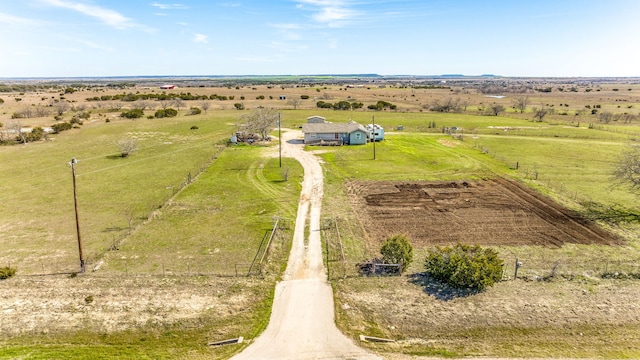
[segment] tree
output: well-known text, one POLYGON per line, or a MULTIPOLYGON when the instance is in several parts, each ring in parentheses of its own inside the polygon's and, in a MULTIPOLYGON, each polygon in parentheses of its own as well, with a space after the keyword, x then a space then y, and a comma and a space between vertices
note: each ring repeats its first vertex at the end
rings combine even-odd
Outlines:
POLYGON ((625 185, 636 191, 640 190, 640 144, 631 144, 620 156, 615 165, 613 176, 614 180, 620 184, 625 185))
POLYGON ((23 132, 21 123, 19 120, 15 120, 8 123, 7 128, 9 131, 17 136, 17 140, 22 143, 26 144, 28 140, 26 137, 24 132, 23 132))
POLYGON ((173 100, 173 103, 175 107, 176 107, 178 111, 184 106, 185 106, 185 102, 181 98, 177 98, 173 100))
POLYGON ((535 121, 539 122, 543 121, 547 114, 551 113, 552 109, 549 108, 545 106, 540 107, 542 108, 538 108, 534 107, 533 109, 534 117, 535 121))
POLYGON ((444 282, 453 287, 463 289, 473 289, 481 291, 491 286, 502 278, 503 263, 495 250, 478 246, 458 244, 454 246, 438 247, 429 250, 425 263, 425 269, 431 276, 440 281, 444 282))
POLYGON ((300 105, 301 101, 300 99, 290 98, 291 99, 287 100, 287 104, 293 106, 294 110, 296 110, 298 105, 300 105))
POLYGON ((210 108, 210 102, 204 99, 202 99, 200 103, 200 106, 202 110, 206 114, 208 109, 210 108))
POLYGON ((144 110, 135 108, 125 112, 122 112, 120 116, 123 117, 131 119, 134 119, 142 117, 144 114, 144 110))
POLYGON ((454 99, 448 98, 442 103, 437 100, 434 100, 430 108, 432 111, 448 113, 451 112, 460 112, 460 99, 458 98, 454 99))
POLYGON ((493 103, 488 107, 487 111, 490 115, 497 116, 505 110, 505 108, 503 105, 495 103, 493 103))
POLYGON ((129 138, 125 138, 127 139, 123 139, 119 140, 117 145, 122 157, 124 158, 128 157, 131 153, 137 149, 137 142, 135 139, 129 138))
POLYGON ((64 101, 61 101, 57 103, 56 102, 55 109, 58 116, 61 116, 68 110, 70 106, 68 102, 64 101))
POLYGON ((519 97, 514 100, 514 107, 522 113, 525 111, 527 106, 529 102, 529 100, 528 96, 523 96, 525 97, 519 97))
POLYGON ((413 248, 406 236, 402 235, 394 235, 383 242, 380 252, 383 256, 383 262, 391 264, 402 264, 402 268, 405 269, 410 265, 413 260, 413 248))
POLYGON ((251 113, 242 115, 240 119, 245 123, 241 126, 244 131, 248 133, 259 133, 262 139, 268 139, 268 134, 275 125, 275 123, 279 115, 275 109, 271 108, 264 108, 260 107, 251 113))

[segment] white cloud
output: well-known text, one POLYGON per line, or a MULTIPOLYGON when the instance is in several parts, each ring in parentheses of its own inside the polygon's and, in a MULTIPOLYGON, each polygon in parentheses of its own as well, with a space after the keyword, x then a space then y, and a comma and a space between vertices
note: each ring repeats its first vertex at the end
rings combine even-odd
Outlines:
POLYGON ((201 43, 205 44, 208 43, 208 36, 206 35, 197 33, 197 34, 194 35, 193 41, 197 43, 201 43))
POLYGON ((37 23, 36 21, 26 18, 19 17, 3 13, 0 13, 0 23, 2 23, 10 25, 33 25, 37 23))
POLYGON ((61 0, 38 0, 43 3, 52 6, 71 10, 79 12, 85 15, 99 19, 102 22, 117 29, 135 28, 141 28, 146 31, 153 31, 153 30, 144 26, 137 24, 128 18, 116 11, 108 9, 103 7, 76 2, 61 0))
POLYGON ((175 3, 173 4, 167 4, 155 3, 155 2, 151 4, 151 6, 159 8, 163 10, 174 10, 179 9, 177 10, 190 9, 187 5, 175 3))
POLYGON ((92 41, 82 40, 84 41, 80 41, 80 42, 88 47, 96 49, 99 49, 111 52, 115 50, 114 49, 110 47, 105 46, 91 42, 92 41))
POLYGON ((349 2, 342 0, 297 0, 298 2, 295 8, 302 9, 309 7, 313 13, 311 17, 314 21, 323 24, 325 24, 331 27, 339 27, 346 21, 352 19, 358 15, 358 12, 351 8, 349 2))
POLYGON ((282 24, 269 24, 269 26, 274 28, 278 30, 286 39, 293 40, 297 40, 301 38, 301 35, 296 31, 303 28, 298 24, 284 23, 282 24))

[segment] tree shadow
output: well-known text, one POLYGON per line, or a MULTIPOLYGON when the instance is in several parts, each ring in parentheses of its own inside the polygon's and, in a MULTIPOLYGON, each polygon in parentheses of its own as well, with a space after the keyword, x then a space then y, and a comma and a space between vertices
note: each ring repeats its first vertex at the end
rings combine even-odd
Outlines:
POLYGON ((292 139, 287 141, 290 144, 302 144, 302 145, 304 144, 304 140, 302 139, 292 139))
POLYGON ((112 154, 114 155, 110 155, 106 156, 106 158, 112 160, 122 159, 126 158, 124 157, 120 154, 112 154))
POLYGON ((452 287, 433 278, 426 272, 409 274, 409 281, 413 284, 418 285, 423 287, 424 292, 435 297, 437 300, 444 301, 450 301, 458 298, 462 298, 478 294, 480 291, 476 289, 460 289, 452 287))

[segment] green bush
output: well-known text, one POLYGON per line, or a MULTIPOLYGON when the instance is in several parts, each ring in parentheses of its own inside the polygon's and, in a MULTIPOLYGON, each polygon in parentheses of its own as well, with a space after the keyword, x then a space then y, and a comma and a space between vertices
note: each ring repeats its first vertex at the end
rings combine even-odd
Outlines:
POLYGON ((190 110, 190 115, 197 115, 202 113, 200 112, 202 112, 200 108, 196 107, 191 107, 190 110))
POLYGON ((128 111, 124 112, 121 113, 121 117, 132 119, 134 119, 142 117, 144 115, 144 111, 141 109, 139 109, 135 108, 128 111))
POLYGON ((44 136, 44 129, 41 127, 37 126, 32 129, 32 131, 27 134, 26 134, 25 138, 27 142, 32 142, 41 140, 44 136))
POLYGON ((173 117, 177 116, 178 113, 177 110, 176 110, 172 108, 168 108, 166 109, 161 109, 156 111, 154 117, 157 118, 173 117))
POLYGON ((438 247, 434 249, 430 249, 425 262, 426 271, 433 277, 438 280, 446 283, 453 287, 462 289, 467 288, 472 289, 483 290, 491 286, 502 278, 503 262, 498 256, 496 250, 476 246, 458 244, 454 246, 438 247))
POLYGON ((56 123, 51 126, 54 134, 57 134, 63 131, 68 130, 72 128, 72 124, 68 122, 63 122, 59 123, 56 123))
POLYGON ((383 257, 383 262, 390 264, 402 264, 403 269, 405 269, 413 262, 413 248, 406 236, 402 235, 394 235, 383 242, 380 251, 383 257))
POLYGON ((4 267, 0 268, 0 280, 4 280, 9 278, 15 275, 17 269, 7 266, 4 267))
POLYGON ((311 97, 308 95, 301 95, 300 98, 304 100, 308 99, 311 97))

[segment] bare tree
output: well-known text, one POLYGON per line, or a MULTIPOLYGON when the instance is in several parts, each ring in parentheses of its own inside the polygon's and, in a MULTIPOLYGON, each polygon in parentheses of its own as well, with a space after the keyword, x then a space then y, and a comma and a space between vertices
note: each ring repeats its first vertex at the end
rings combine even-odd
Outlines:
POLYGON ((527 106, 529 102, 529 100, 528 96, 523 96, 525 97, 519 97, 514 100, 514 107, 522 113, 525 111, 527 106))
POLYGON ((35 109, 35 116, 38 117, 46 117, 46 116, 50 115, 50 110, 47 108, 43 106, 36 106, 35 109))
POLYGON ((300 104, 301 102, 301 100, 299 99, 292 98, 287 101, 287 104, 293 106, 293 107, 295 111, 300 104))
POLYGON ((453 112, 460 112, 460 98, 453 99, 448 97, 442 104, 439 100, 434 100, 430 107, 430 111, 442 112, 446 113, 453 112))
POLYGON ((119 140, 117 145, 122 157, 124 158, 129 156, 131 153, 137 149, 137 142, 135 139, 131 138, 125 138, 127 139, 123 139, 119 140))
POLYGON ((175 98, 173 101, 174 106, 176 107, 179 112, 182 106, 183 108, 185 105, 185 101, 180 98, 175 98))
POLYGON ((9 133, 14 135, 18 137, 22 143, 26 145, 27 143, 27 139, 25 134, 22 129, 22 125, 20 121, 18 120, 13 120, 7 124, 7 129, 9 133))
POLYGON ((240 127, 245 131, 251 133, 259 133, 262 139, 267 140, 269 131, 273 128, 278 117, 278 112, 272 108, 264 108, 260 107, 251 113, 242 115, 240 119, 243 123, 240 127))
POLYGON ((603 113, 598 113, 597 116, 599 121, 606 124, 610 123, 613 118, 613 114, 610 112, 601 112, 603 113))
POLYGON ((551 113, 552 109, 545 106, 543 106, 540 108, 533 107, 534 119, 538 122, 542 122, 546 116, 547 114, 551 113))
POLYGON ((55 110, 58 116, 62 116, 64 113, 64 112, 68 111, 70 106, 68 102, 64 101, 61 101, 55 104, 55 110))
POLYGON ((134 105, 134 108, 140 109, 144 111, 145 110, 150 106, 149 102, 145 100, 137 100, 134 105))
POLYGON ((640 190, 640 144, 632 143, 620 156, 615 165, 613 176, 614 180, 620 184, 625 185, 636 191, 640 190))
POLYGON ((123 105, 122 104, 120 101, 111 101, 108 105, 109 110, 114 111, 119 111, 121 110, 123 105))
POLYGON ((208 109, 210 108, 210 102, 208 100, 202 99, 200 103, 200 106, 201 108, 204 112, 206 114, 208 109))
POLYGON ((165 110, 171 106, 171 101, 167 100, 160 100, 159 103, 162 110, 165 110))

